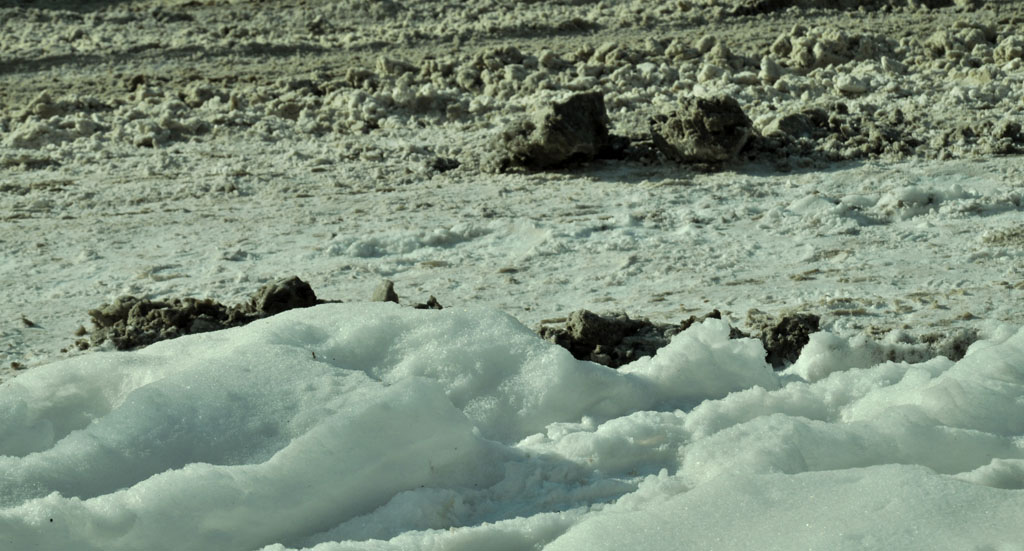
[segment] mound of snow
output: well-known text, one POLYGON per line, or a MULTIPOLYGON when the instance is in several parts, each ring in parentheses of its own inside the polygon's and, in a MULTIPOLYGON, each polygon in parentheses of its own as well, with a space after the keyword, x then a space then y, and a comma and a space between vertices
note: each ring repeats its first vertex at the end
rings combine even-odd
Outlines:
POLYGON ((728 326, 716 319, 693 325, 655 355, 615 370, 576 360, 505 314, 487 309, 413 310, 390 303, 330 304, 290 311, 240 328, 165 341, 135 352, 94 353, 34 369, 0 387, 0 541, 12 549, 162 550, 407 549, 472 549, 753 548, 957 548, 1010 545, 1024 539, 1017 517, 1024 506, 1024 423, 1024 330, 1001 341, 981 341, 957 364, 941 358, 919 364, 891 363, 816 368, 813 379, 772 371, 757 340, 730 340, 728 326))

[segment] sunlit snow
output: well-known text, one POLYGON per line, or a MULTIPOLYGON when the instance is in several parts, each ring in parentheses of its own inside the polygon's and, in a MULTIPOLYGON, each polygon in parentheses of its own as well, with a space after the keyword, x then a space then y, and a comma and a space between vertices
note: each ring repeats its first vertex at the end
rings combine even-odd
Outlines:
POLYGON ((136 352, 90 354, 38 367, 0 386, 0 537, 3 549, 149 550, 422 549, 1022 549, 1024 525, 1024 331, 1005 330, 975 344, 960 362, 845 364, 856 344, 827 333, 816 334, 792 369, 775 374, 765 363, 759 340, 730 340, 726 323, 711 319, 678 335, 658 355, 614 370, 578 360, 503 313, 489 309, 414 310, 389 303, 324 305, 280 314, 245 327, 166 341, 136 352))

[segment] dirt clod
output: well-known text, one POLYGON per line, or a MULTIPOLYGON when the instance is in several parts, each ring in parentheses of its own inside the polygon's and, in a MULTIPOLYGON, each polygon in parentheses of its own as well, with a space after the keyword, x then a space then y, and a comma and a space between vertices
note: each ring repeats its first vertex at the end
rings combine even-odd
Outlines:
POLYGON ((667 324, 656 324, 644 319, 632 319, 624 313, 605 315, 596 314, 587 310, 579 310, 568 315, 564 328, 542 326, 539 332, 540 336, 569 350, 575 358, 590 361, 615 368, 645 356, 652 356, 660 348, 668 344, 672 336, 679 331, 678 326, 667 324))
POLYGON ((502 156, 497 162, 497 168, 502 171, 516 167, 537 170, 573 165, 592 160, 609 144, 608 118, 603 97, 599 92, 574 94, 564 101, 549 104, 536 111, 532 117, 520 120, 508 127, 499 138, 499 150, 502 156))
POLYGON ((681 162, 717 163, 733 159, 747 142, 752 133, 752 124, 736 100, 730 97, 724 96, 712 99, 698 98, 688 98, 682 102, 677 110, 671 114, 654 116, 649 123, 655 145, 668 157, 681 162))
POLYGON ((818 315, 808 314, 793 314, 785 316, 774 326, 762 333, 761 338, 767 353, 767 361, 776 369, 780 369, 791 363, 795 362, 804 346, 808 343, 810 334, 818 331, 820 319, 818 315))
POLYGON ((259 289, 250 302, 250 310, 254 313, 269 316, 295 308, 303 308, 317 305, 317 298, 311 286, 296 276, 294 276, 265 285, 259 289))
POLYGON ((394 283, 389 280, 384 280, 374 291, 370 300, 377 302, 391 302, 398 303, 400 299, 394 289, 394 283))
MULTIPOLYGON (((90 335, 91 345, 97 345, 109 340, 117 350, 129 350, 149 345, 156 342, 189 334, 213 331, 238 326, 294 308, 308 307, 318 303, 315 293, 307 283, 295 276, 267 284, 257 290, 249 301, 241 305, 227 306, 211 299, 177 298, 165 301, 144 299, 128 296, 119 297, 114 302, 89 311, 94 327, 90 335)), ((89 344, 80 339, 76 344, 81 349, 88 348, 89 344)))
POLYGON ((440 310, 444 308, 433 295, 430 295, 428 299, 425 303, 421 303, 414 306, 415 309, 425 309, 440 310))

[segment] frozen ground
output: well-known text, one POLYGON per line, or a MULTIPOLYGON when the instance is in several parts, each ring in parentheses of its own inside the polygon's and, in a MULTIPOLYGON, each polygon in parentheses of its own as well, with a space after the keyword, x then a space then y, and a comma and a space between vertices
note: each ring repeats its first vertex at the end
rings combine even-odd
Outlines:
POLYGON ((324 543, 319 549, 487 549, 716 548, 821 548, 1019 549, 1022 476, 1022 293, 1024 289, 1024 132, 1024 13, 1015 2, 863 2, 848 11, 810 0, 803 2, 556 2, 278 2, 255 9, 241 2, 0 2, 0 461, 6 474, 0 494, 0 540, 13 548, 157 549, 161 544, 203 549, 299 548, 324 543), (715 309, 743 329, 761 314, 814 313, 823 325, 794 367, 772 374, 754 341, 729 341, 716 321, 693 327, 655 357, 614 371, 576 360, 531 331, 580 308, 674 322, 715 309), (345 302, 289 312, 240 329, 172 340, 132 354, 76 345, 93 309, 124 295, 155 299, 209 297, 232 305, 266 283, 293 274, 310 283, 320 298, 345 302), (585 90, 602 92, 613 132, 633 144, 623 157, 541 172, 492 170, 501 129, 560 97, 585 90), (711 169, 671 162, 653 148, 646 121, 689 97, 733 96, 752 121, 753 136, 738 157, 711 169), (404 305, 437 297, 441 313, 364 303, 384 278, 393 280, 404 305))

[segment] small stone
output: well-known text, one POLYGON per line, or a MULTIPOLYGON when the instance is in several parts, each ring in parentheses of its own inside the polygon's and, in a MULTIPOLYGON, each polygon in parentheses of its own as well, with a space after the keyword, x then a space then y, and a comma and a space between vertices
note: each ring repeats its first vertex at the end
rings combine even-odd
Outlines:
POLYGON ((810 138, 819 133, 819 126, 818 121, 824 121, 827 115, 819 110, 810 110, 800 113, 792 113, 777 117, 760 130, 764 136, 787 136, 795 138, 810 138))
POLYGON ((695 49, 702 54, 709 52, 718 42, 716 37, 712 35, 703 35, 694 45, 695 49))
POLYGON ((760 70, 757 77, 765 84, 773 84, 783 75, 783 69, 770 56, 763 56, 760 63, 760 70))
POLYGON ((706 63, 702 67, 700 71, 698 72, 697 77, 698 82, 708 82, 719 78, 725 74, 725 70, 718 66, 710 63, 706 63))
POLYGON ((751 85, 758 84, 760 80, 759 76, 751 71, 742 71, 732 76, 731 81, 736 84, 745 85, 751 85))
POLYGON ((460 166, 460 162, 455 159, 444 157, 436 157, 429 162, 429 168, 434 171, 441 173, 456 169, 460 166))
POLYGON ((432 294, 425 303, 418 304, 413 307, 416 309, 426 309, 439 310, 443 309, 443 307, 432 294))
POLYGON ((841 93, 849 95, 857 95, 865 93, 869 90, 869 84, 862 79, 849 75, 839 75, 835 81, 835 88, 841 93))
POLYGON ((549 50, 546 49, 541 51, 540 55, 538 57, 538 64, 546 69, 553 70, 558 70, 566 66, 567 62, 561 58, 556 54, 549 50))
POLYGON ((384 280, 374 291, 371 300, 375 302, 391 302, 398 303, 400 299, 394 289, 394 283, 389 280, 384 280))
POLYGON ((907 70, 907 65, 886 56, 882 56, 880 61, 883 69, 884 70, 890 73, 897 74, 904 74, 907 70))

